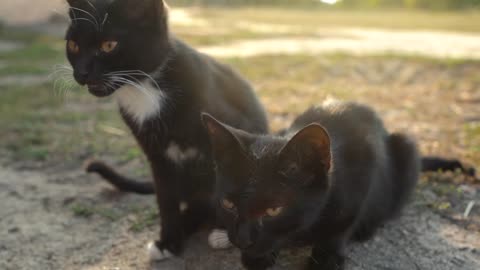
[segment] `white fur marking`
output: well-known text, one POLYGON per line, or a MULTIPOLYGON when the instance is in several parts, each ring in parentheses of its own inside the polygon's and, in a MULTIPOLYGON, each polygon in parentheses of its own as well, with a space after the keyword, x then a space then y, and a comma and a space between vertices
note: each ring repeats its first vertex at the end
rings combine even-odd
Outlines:
POLYGON ((187 202, 183 201, 181 203, 180 201, 179 208, 181 212, 183 212, 187 210, 189 206, 187 202))
POLYGON ((227 249, 231 247, 232 247, 232 243, 230 241, 228 237, 227 231, 218 229, 215 229, 209 234, 208 238, 208 242, 211 248, 216 249, 227 249))
POLYGON ((179 145, 174 142, 170 142, 170 143, 165 153, 166 157, 167 157, 171 160, 177 164, 180 164, 185 161, 191 159, 193 159, 199 156, 199 153, 197 149, 191 147, 186 149, 181 149, 179 145))
POLYGON ((139 83, 138 86, 133 86, 129 84, 126 84, 115 91, 115 96, 121 108, 132 117, 140 125, 146 120, 160 112, 161 108, 165 101, 166 95, 161 89, 157 89, 148 79, 139 83))
POLYGON ((159 261, 167 259, 174 256, 173 255, 173 254, 167 250, 164 250, 162 251, 158 249, 154 242, 149 242, 147 246, 147 250, 151 261, 159 261))

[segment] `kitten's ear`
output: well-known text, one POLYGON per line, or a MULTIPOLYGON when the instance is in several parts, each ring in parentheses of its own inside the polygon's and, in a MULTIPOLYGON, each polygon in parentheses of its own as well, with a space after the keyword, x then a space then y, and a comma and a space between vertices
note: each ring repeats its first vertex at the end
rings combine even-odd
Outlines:
POLYGON ((236 136, 232 132, 231 128, 217 120, 212 116, 206 113, 201 113, 202 121, 206 129, 209 136, 212 149, 215 158, 224 160, 226 158, 231 158, 232 151, 236 151, 242 148, 240 142, 236 136))
POLYGON ((283 161, 283 166, 287 166, 287 168, 297 168, 303 171, 307 170, 314 173, 326 174, 330 169, 331 165, 331 159, 330 138, 326 130, 321 126, 317 124, 311 124, 296 133, 282 149, 280 153, 281 160, 283 161))

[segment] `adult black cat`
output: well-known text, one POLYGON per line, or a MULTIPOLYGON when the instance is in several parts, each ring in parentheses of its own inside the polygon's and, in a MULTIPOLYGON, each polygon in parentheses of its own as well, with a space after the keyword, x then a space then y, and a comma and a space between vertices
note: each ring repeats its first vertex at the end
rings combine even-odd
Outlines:
POLYGON ((264 111, 255 96, 250 85, 231 69, 196 51, 174 37, 169 33, 167 21, 168 10, 162 0, 68 0, 71 23, 66 35, 68 59, 74 69, 74 77, 79 84, 88 86, 89 92, 98 97, 113 95, 117 99, 121 114, 149 160, 155 184, 139 182, 123 177, 101 162, 92 162, 88 167, 89 172, 97 172, 119 189, 141 193, 151 193, 155 190, 161 218, 161 240, 150 246, 152 259, 160 259, 181 253, 185 236, 195 230, 197 226, 207 218, 209 213, 209 199, 213 188, 214 174, 207 134, 200 121, 200 112, 206 111, 233 126, 255 133, 267 133, 267 123, 264 111), (182 206, 187 209, 182 214, 179 208, 182 201, 187 202, 182 206))
MULTIPOLYGON (((280 136, 256 135, 227 126, 208 115, 203 116, 204 124, 209 132, 216 165, 217 184, 216 188, 217 214, 220 221, 227 227, 229 240, 242 251, 242 262, 249 269, 265 269, 273 264, 280 249, 288 245, 297 244, 314 245, 308 264, 309 269, 331 270, 344 268, 344 248, 349 242, 368 240, 380 226, 398 214, 414 189, 419 175, 421 164, 415 143, 404 135, 388 133, 378 115, 368 107, 354 103, 332 102, 321 107, 310 109, 294 121, 293 125, 280 136)), ((439 168, 431 165, 428 169, 439 168)))

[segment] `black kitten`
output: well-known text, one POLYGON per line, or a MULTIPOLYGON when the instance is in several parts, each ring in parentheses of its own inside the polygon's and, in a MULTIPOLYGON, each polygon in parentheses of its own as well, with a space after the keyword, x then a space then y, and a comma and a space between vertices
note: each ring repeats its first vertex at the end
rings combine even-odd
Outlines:
POLYGON ((160 259, 181 253, 185 236, 193 231, 209 217, 210 206, 209 201, 214 185, 214 174, 208 138, 200 119, 200 112, 206 111, 233 126, 255 133, 267 133, 267 123, 264 111, 249 84, 231 69, 196 51, 169 34, 167 22, 167 9, 162 0, 68 0, 70 7, 69 13, 72 22, 67 32, 67 57, 74 69, 74 77, 79 84, 88 86, 89 93, 99 97, 112 95, 117 99, 122 116, 149 160, 155 184, 139 182, 123 177, 101 162, 93 162, 88 167, 89 171, 98 173, 121 190, 147 194, 156 192, 162 227, 160 240, 151 249, 153 259, 160 259), (182 201, 186 202, 183 208, 187 208, 182 214, 179 208, 182 201))
POLYGON ((215 159, 217 176, 216 195, 218 217, 228 230, 229 240, 242 251, 242 262, 249 269, 265 269, 273 264, 280 249, 288 245, 297 244, 314 245, 308 265, 309 269, 344 269, 344 248, 350 242, 368 240, 380 226, 398 214, 411 194, 417 182, 421 164, 415 143, 402 134, 389 134, 377 114, 368 107, 353 103, 332 103, 321 107, 310 109, 298 118, 283 136, 256 135, 227 126, 204 114, 203 119, 210 136, 215 159))

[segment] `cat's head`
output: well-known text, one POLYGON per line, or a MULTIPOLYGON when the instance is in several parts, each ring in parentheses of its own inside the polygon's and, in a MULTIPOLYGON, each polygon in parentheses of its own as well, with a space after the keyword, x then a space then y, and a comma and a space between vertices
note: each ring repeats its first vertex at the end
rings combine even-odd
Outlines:
POLYGON ((251 255, 263 256, 282 246, 294 235, 311 226, 316 216, 326 202, 330 185, 329 173, 331 165, 330 140, 326 130, 319 125, 313 124, 302 129, 292 136, 280 137, 264 135, 254 135, 228 126, 204 113, 203 121, 209 135, 216 168, 216 190, 215 197, 218 219, 227 228, 229 237, 233 244, 251 255))
POLYGON ((139 80, 144 79, 164 62, 168 54, 169 44, 166 7, 162 0, 67 0, 69 5, 69 14, 71 22, 66 34, 66 45, 67 57, 74 70, 74 78, 81 85, 87 85, 89 90, 93 95, 101 97, 109 95, 129 81, 135 83, 139 80))

